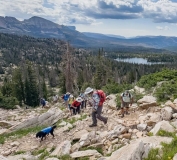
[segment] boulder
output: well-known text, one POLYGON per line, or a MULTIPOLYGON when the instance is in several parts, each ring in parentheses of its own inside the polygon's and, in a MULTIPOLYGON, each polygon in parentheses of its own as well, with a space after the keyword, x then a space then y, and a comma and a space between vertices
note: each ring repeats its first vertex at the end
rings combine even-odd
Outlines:
POLYGON ((150 147, 151 148, 161 148, 161 143, 163 142, 168 144, 172 142, 173 138, 169 137, 154 136, 150 136, 152 137, 143 137, 139 139, 134 140, 134 141, 131 142, 133 143, 135 141, 135 142, 138 141, 140 142, 141 140, 144 144, 148 144, 150 147))
POLYGON ((86 157, 90 156, 88 157, 93 156, 94 156, 98 158, 99 157, 101 157, 101 154, 96 150, 84 150, 86 151, 81 151, 75 152, 69 155, 74 159, 75 158, 86 157))
POLYGON ((7 156, 8 160, 24 160, 22 159, 29 160, 38 160, 38 158, 32 155, 26 155, 22 154, 20 155, 8 156, 8 158, 7 156))
POLYGON ((131 143, 123 147, 112 153, 112 154, 109 158, 109 160, 142 160, 143 158, 147 158, 149 152, 151 148, 155 148, 160 147, 161 142, 167 143, 171 143, 173 139, 174 138, 168 137, 153 136, 151 137, 144 137, 131 141, 131 143))
POLYGON ((157 135, 158 131, 160 130, 164 130, 168 132, 174 132, 175 130, 173 126, 171 125, 170 125, 169 121, 163 121, 165 120, 162 121, 157 123, 155 126, 150 132, 154 134, 152 135, 157 135))
POLYGON ((84 133, 86 134, 82 135, 79 141, 80 146, 82 146, 82 147, 90 145, 91 141, 90 143, 89 133, 84 133))
POLYGON ((9 160, 7 158, 1 155, 0 156, 0 160, 9 160))
POLYGON ((39 116, 29 119, 26 120, 22 122, 21 123, 14 126, 10 128, 9 129, 9 130, 14 131, 19 129, 31 127, 36 126, 50 125, 55 123, 62 118, 62 113, 63 113, 60 109, 56 108, 52 108, 50 109, 46 112, 39 116))
POLYGON ((177 153, 176 153, 173 158, 173 160, 177 160, 177 153))
POLYGON ((172 122, 171 121, 172 127, 173 125, 176 129, 177 127, 177 120, 176 120, 172 122))
POLYGON ((107 97, 108 101, 107 103, 108 107, 112 109, 116 109, 117 104, 116 103, 116 95, 112 94, 107 97))
POLYGON ((88 133, 88 131, 84 129, 85 130, 81 130, 79 131, 74 133, 73 140, 79 140, 83 135, 88 133))
POLYGON ((165 107, 161 109, 161 111, 162 119, 167 121, 171 120, 173 112, 173 109, 170 107, 165 107))
POLYGON ((143 98, 138 100, 137 103, 141 103, 139 104, 146 103, 152 103, 156 102, 156 98, 152 96, 144 96, 143 98))
POLYGON ((139 108, 142 109, 148 109, 149 107, 153 107, 157 105, 157 103, 156 102, 152 102, 150 103, 143 103, 139 105, 139 108))
POLYGON ((139 86, 134 86, 134 90, 138 93, 143 94, 145 93, 145 89, 143 88, 137 87, 139 86))
POLYGON ((144 152, 145 148, 144 150, 144 146, 143 142, 135 142, 137 143, 130 144, 123 147, 112 153, 112 154, 109 159, 110 160, 136 160, 134 159, 138 160, 142 160, 142 156, 144 152))
POLYGON ((160 113, 149 113, 144 116, 140 116, 138 120, 141 122, 139 123, 145 123, 149 126, 153 126, 158 122, 162 121, 162 118, 160 113))
POLYGON ((143 131, 146 130, 147 126, 147 124, 139 124, 138 123, 137 128, 139 131, 143 131))
POLYGON ((63 155, 70 154, 71 146, 71 142, 67 140, 59 144, 56 148, 51 154, 53 156, 59 156, 63 155))
MULTIPOLYGON (((169 100, 169 102, 168 100, 165 104, 165 106, 168 106, 172 108, 175 113, 177 113, 177 107, 174 103, 169 100)), ((176 101, 175 100, 175 102, 176 102, 176 101)))

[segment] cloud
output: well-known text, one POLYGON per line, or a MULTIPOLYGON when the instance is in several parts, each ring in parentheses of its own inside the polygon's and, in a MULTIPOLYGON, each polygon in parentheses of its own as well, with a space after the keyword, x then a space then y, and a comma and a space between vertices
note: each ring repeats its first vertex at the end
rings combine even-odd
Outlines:
POLYGON ((163 27, 159 26, 156 26, 156 29, 161 30, 165 30, 166 31, 171 29, 167 26, 163 27))
POLYGON ((0 0, 0 16, 13 16, 19 19, 26 19, 32 16, 40 16, 61 24, 99 24, 98 20, 107 19, 128 19, 147 18, 151 19, 156 23, 166 22, 171 23, 177 23, 177 4, 176 0, 81 0, 38 0, 32 0, 28 1, 20 0, 0 0))

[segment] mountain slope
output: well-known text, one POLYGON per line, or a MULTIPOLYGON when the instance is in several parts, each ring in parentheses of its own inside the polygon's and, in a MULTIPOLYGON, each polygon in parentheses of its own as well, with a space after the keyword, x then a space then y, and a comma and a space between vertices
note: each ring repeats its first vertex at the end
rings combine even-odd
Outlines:
POLYGON ((13 17, 4 17, 0 16, 0 31, 1 33, 5 33, 23 35, 27 35, 40 38, 53 38, 60 39, 65 41, 69 41, 73 46, 78 47, 94 47, 99 48, 97 47, 112 48, 126 48, 131 46, 135 47, 139 47, 139 46, 143 47, 154 48, 172 48, 177 45, 177 37, 154 36, 148 36, 138 37, 127 39, 124 37, 119 36, 115 35, 107 35, 95 33, 84 32, 82 33, 77 31, 74 26, 68 26, 60 25, 40 17, 36 17, 36 16, 30 18, 23 21, 20 21, 13 17))

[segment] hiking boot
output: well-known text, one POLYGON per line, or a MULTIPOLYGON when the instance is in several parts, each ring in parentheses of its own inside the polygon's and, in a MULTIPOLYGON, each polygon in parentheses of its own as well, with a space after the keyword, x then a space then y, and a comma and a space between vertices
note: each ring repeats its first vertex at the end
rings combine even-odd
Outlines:
POLYGON ((96 124, 93 124, 89 125, 89 127, 94 127, 98 125, 96 124))
POLYGON ((122 119, 124 116, 124 114, 122 114, 121 117, 122 119))
POLYGON ((108 118, 109 117, 106 117, 106 122, 105 120, 104 124, 107 124, 108 118))

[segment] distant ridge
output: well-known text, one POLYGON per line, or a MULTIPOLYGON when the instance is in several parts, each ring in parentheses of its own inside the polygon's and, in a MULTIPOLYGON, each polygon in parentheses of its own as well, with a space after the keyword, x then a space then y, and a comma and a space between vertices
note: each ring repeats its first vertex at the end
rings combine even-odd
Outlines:
POLYGON ((172 48, 176 48, 177 44, 177 37, 155 36, 142 36, 130 38, 126 38, 122 36, 109 34, 108 35, 104 34, 96 33, 85 32, 81 33, 82 32, 77 31, 75 26, 68 26, 60 25, 49 20, 39 17, 36 16, 20 21, 13 17, 4 17, 0 16, 0 31, 1 33, 5 33, 21 35, 27 35, 40 38, 53 38, 60 39, 65 41, 69 41, 73 46, 78 47, 93 47, 100 48, 98 47, 116 48, 139 47, 139 46, 143 47, 152 48, 162 49, 165 48, 169 49, 172 48))

